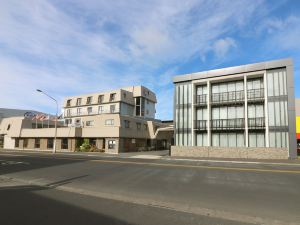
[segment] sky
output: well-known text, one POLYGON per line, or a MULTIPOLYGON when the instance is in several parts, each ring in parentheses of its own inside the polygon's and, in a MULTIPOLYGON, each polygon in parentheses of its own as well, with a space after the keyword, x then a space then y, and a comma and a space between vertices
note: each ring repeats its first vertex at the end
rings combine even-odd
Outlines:
POLYGON ((268 0, 208 0, 151 0, 147 1, 131 0, 122 1, 82 0, 0 0, 0 108, 12 108, 36 110, 54 114, 56 109, 54 102, 35 90, 41 89, 58 100, 61 108, 64 97, 68 96, 99 92, 134 85, 143 85, 156 92, 158 100, 156 118, 165 120, 173 118, 173 88, 172 77, 176 75, 290 57, 294 60, 295 97, 300 97, 300 52, 300 1, 296 0, 268 0))

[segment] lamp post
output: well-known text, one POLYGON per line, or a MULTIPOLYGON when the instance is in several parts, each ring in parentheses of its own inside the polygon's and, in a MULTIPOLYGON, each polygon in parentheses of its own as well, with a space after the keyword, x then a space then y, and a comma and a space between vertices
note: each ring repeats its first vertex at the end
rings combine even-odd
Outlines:
POLYGON ((36 90, 36 91, 41 93, 45 95, 54 101, 55 101, 56 105, 56 112, 55 127, 54 141, 53 148, 53 153, 56 153, 56 145, 57 131, 57 127, 58 111, 58 105, 57 100, 46 93, 39 89, 36 90))

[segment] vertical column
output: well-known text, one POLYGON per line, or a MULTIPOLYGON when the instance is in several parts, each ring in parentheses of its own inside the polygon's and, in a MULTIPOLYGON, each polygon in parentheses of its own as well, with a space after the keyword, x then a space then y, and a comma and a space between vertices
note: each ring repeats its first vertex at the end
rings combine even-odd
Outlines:
POLYGON ((191 83, 192 100, 191 105, 191 140, 192 146, 195 146, 194 137, 194 110, 195 94, 195 84, 193 83, 191 83))
POLYGON ((265 119, 265 145, 266 147, 270 147, 269 136, 269 121, 268 116, 269 118, 268 107, 268 100, 267 77, 266 71, 265 70, 263 78, 264 86, 264 103, 265 119))
POLYGON ((211 146, 211 86, 210 81, 207 81, 207 145, 210 146, 211 146))
POLYGON ((292 63, 286 67, 286 73, 287 87, 288 101, 287 105, 288 109, 287 108, 288 116, 288 123, 289 131, 288 135, 289 139, 288 147, 289 153, 289 158, 294 159, 292 158, 297 158, 297 141, 295 137, 296 135, 296 126, 295 105, 295 93, 294 73, 293 65, 292 63))
POLYGON ((244 79, 244 102, 245 107, 244 111, 245 115, 245 147, 249 147, 249 140, 248 123, 248 106, 247 89, 247 77, 245 74, 244 79))

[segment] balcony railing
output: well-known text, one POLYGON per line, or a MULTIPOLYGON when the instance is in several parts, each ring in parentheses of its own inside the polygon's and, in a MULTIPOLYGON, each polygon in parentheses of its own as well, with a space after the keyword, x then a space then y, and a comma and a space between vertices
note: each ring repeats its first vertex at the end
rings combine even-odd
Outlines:
POLYGON ((88 112, 86 111, 78 113, 77 112, 73 112, 69 113, 65 112, 64 115, 65 118, 69 117, 82 116, 93 115, 110 114, 115 114, 120 112, 119 109, 114 109, 116 110, 110 110, 94 111, 88 112))
POLYGON ((227 92, 217 93, 213 93, 212 96, 212 103, 219 103, 236 102, 243 101, 244 99, 244 91, 242 90, 240 91, 227 92))
POLYGON ((207 120, 195 120, 194 123, 194 129, 199 130, 206 130, 207 128, 207 120))
POLYGON ((255 89, 247 90, 247 96, 248 100, 263 100, 264 98, 264 89, 262 88, 258 89, 255 89))
POLYGON ((234 119, 220 119, 212 120, 211 123, 211 128, 214 129, 243 129, 245 126, 245 119, 243 118, 238 118, 234 119))
POLYGON ((202 94, 204 95, 196 95, 195 102, 196 105, 206 105, 207 103, 207 94, 202 94))
POLYGON ((248 127, 251 129, 258 129, 265 128, 265 117, 258 117, 256 118, 248 118, 248 127))

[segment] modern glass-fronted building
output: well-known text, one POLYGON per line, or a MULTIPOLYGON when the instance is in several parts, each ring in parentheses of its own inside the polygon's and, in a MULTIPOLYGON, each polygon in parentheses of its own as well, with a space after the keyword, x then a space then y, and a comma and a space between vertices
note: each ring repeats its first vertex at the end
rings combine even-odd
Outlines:
MULTIPOLYGON (((278 158, 296 158, 295 124, 295 103, 294 96, 293 63, 291 59, 278 60, 246 65, 215 70, 183 75, 174 77, 175 91, 174 101, 175 143, 172 153, 175 155, 181 145, 180 152, 185 152, 184 147, 188 147, 185 151, 191 151, 196 155, 203 150, 210 151, 217 149, 225 150, 229 148, 234 148, 238 151, 242 148, 253 151, 264 151, 264 157, 272 156, 273 152, 277 150, 281 152, 281 156, 275 156, 278 158)), ((241 152, 240 155, 246 157, 247 154, 241 152)), ((224 157, 229 157, 225 153, 224 157)))

